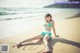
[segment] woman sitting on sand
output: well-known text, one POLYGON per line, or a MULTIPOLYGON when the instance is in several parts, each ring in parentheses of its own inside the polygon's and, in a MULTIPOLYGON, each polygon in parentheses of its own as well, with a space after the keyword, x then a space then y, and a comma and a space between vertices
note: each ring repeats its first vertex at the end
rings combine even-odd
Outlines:
POLYGON ((52 20, 52 18, 51 13, 50 15, 49 13, 45 15, 45 19, 46 23, 44 25, 45 31, 44 31, 39 35, 35 37, 25 40, 21 42, 17 45, 18 49, 22 44, 22 43, 27 42, 34 40, 41 39, 43 40, 45 47, 44 53, 45 52, 51 51, 50 50, 48 40, 51 40, 52 39, 51 35, 52 37, 51 29, 53 29, 53 32, 56 37, 57 37, 54 25, 54 20, 52 20))

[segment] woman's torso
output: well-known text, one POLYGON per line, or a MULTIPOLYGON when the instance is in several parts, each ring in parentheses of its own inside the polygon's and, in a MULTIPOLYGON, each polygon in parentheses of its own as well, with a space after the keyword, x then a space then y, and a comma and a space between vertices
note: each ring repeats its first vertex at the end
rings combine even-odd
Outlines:
POLYGON ((52 26, 52 22, 50 21, 51 22, 46 22, 44 25, 46 31, 51 31, 52 26))

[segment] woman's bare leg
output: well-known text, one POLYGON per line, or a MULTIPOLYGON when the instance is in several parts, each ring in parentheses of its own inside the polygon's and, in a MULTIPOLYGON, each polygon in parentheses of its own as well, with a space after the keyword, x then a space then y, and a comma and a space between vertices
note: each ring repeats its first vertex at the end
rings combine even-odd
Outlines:
POLYGON ((27 39, 23 41, 18 44, 17 45, 18 48, 24 45, 21 43, 29 42, 33 40, 41 39, 43 37, 40 35, 37 36, 29 39, 27 39))
POLYGON ((43 39, 44 44, 46 48, 45 48, 44 52, 49 51, 50 51, 49 46, 48 39, 50 39, 50 36, 46 35, 45 35, 43 39))
POLYGON ((25 40, 19 43, 23 43, 28 42, 34 40, 41 39, 42 37, 43 36, 39 35, 38 36, 28 39, 25 40))

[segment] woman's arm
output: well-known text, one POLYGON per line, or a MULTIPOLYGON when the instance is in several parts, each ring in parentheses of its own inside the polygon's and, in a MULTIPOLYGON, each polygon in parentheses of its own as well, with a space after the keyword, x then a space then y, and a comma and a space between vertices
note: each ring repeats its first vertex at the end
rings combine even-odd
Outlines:
POLYGON ((55 24, 54 20, 52 20, 53 32, 56 37, 60 37, 57 35, 56 36, 55 24))
POLYGON ((52 20, 52 24, 53 30, 54 35, 56 36, 55 24, 54 20, 52 20))

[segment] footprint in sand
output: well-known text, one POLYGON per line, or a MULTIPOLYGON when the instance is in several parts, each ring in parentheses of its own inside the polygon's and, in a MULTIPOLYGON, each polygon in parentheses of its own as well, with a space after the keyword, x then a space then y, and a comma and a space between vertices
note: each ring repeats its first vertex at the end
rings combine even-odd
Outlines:
POLYGON ((62 49, 63 51, 65 50, 63 49, 62 49))
POLYGON ((12 44, 12 48, 16 47, 17 45, 18 44, 10 43, 12 44))
POLYGON ((32 45, 30 46, 29 46, 28 50, 34 50, 38 48, 38 46, 34 46, 32 45))
MULTIPOLYGON (((29 46, 28 50, 34 50, 38 48, 38 46, 34 45, 30 45, 32 46, 29 46)), ((12 48, 18 47, 17 46, 17 44, 11 43, 12 44, 12 48)), ((25 50, 26 46, 25 47, 24 45, 23 50, 25 50)))
POLYGON ((24 51, 26 47, 24 47, 23 49, 24 51))

